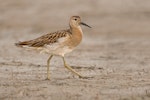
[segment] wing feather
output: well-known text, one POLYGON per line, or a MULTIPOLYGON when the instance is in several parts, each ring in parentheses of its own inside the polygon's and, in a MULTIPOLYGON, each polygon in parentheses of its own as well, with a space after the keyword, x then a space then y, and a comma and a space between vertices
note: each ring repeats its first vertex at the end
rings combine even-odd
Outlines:
POLYGON ((38 38, 32 40, 20 42, 16 43, 17 46, 24 46, 25 45, 31 47, 43 47, 44 45, 53 43, 57 42, 59 38, 64 37, 66 37, 66 35, 70 35, 71 33, 70 29, 66 30, 64 30, 55 32, 53 33, 49 33, 38 38))

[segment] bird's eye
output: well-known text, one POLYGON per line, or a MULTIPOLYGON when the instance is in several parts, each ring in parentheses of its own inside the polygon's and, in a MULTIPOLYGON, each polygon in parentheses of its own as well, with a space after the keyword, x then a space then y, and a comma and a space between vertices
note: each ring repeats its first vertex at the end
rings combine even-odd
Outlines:
POLYGON ((76 21, 78 19, 73 19, 76 21))

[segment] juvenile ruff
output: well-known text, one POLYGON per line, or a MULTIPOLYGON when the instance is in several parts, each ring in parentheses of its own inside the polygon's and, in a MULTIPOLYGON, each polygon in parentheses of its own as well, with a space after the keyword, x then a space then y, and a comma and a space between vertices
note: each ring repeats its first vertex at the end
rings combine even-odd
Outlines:
POLYGON ((47 78, 49 81, 50 77, 50 68, 49 70, 50 65, 50 61, 53 56, 58 55, 56 56, 61 56, 63 60, 64 64, 65 67, 72 72, 80 77, 84 77, 81 75, 69 66, 66 62, 64 56, 65 54, 70 52, 81 42, 83 34, 82 30, 80 26, 80 25, 84 25, 90 28, 91 28, 90 26, 82 22, 81 23, 81 18, 78 16, 72 16, 69 23, 70 29, 59 31, 53 33, 49 33, 38 38, 32 40, 21 42, 16 43, 16 46, 22 47, 26 47, 35 49, 45 53, 49 54, 50 56, 47 61, 47 78))

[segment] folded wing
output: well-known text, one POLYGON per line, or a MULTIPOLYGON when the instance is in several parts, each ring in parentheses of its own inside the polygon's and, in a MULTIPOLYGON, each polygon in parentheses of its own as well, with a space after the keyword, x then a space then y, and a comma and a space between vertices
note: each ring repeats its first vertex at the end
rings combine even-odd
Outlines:
POLYGON ((64 30, 62 31, 58 31, 53 33, 49 33, 38 38, 32 40, 26 41, 15 43, 15 45, 21 47, 25 46, 32 47, 44 47, 42 46, 50 44, 55 43, 61 38, 67 37, 65 36, 70 34, 70 30, 64 30))

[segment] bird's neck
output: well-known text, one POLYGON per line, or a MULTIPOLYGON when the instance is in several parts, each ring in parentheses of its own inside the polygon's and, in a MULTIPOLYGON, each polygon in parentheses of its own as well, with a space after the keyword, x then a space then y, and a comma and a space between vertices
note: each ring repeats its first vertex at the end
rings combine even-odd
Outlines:
POLYGON ((78 27, 72 27, 70 28, 71 30, 72 35, 75 37, 81 38, 82 39, 83 34, 82 30, 80 26, 76 26, 78 27))
POLYGON ((81 42, 83 34, 82 30, 80 26, 76 26, 78 27, 70 27, 72 38, 72 42, 76 43, 73 45, 77 45, 76 46, 81 42))

